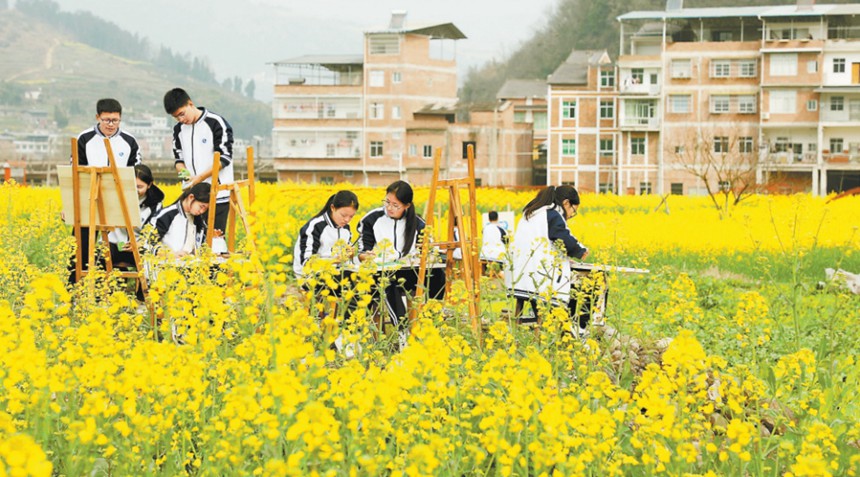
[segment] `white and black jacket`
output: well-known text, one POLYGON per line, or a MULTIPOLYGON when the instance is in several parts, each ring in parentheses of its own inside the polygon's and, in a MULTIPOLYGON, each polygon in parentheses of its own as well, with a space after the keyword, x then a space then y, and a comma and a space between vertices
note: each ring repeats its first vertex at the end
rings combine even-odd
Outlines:
MULTIPOLYGON (((204 108, 198 108, 202 113, 196 122, 189 125, 178 123, 174 126, 173 135, 173 149, 176 163, 183 163, 193 176, 210 171, 213 167, 214 153, 219 151, 221 166, 218 180, 220 184, 229 184, 234 182, 233 166, 232 161, 233 131, 229 124, 223 117, 204 108)), ((216 202, 227 202, 229 198, 229 191, 220 191, 216 202)), ((205 181, 211 184, 211 178, 205 181)))
MULTIPOLYGON (((105 136, 97 125, 80 133, 77 139, 78 164, 83 166, 100 167, 109 167, 107 151, 104 144, 105 136)), ((119 167, 133 167, 141 162, 140 148, 134 136, 118 129, 116 133, 108 138, 110 142, 113 155, 119 167)))
POLYGON ((507 232, 496 223, 486 223, 483 229, 482 240, 482 244, 480 256, 481 260, 500 262, 504 261, 506 250, 506 245, 509 239, 507 232))
POLYGON ((517 298, 528 299, 541 298, 541 294, 549 291, 551 300, 566 306, 570 298, 571 272, 569 257, 581 258, 588 250, 571 234, 560 208, 551 205, 538 208, 530 218, 523 217, 518 224, 510 249, 512 259, 505 276, 507 286, 517 298), (560 240, 564 245, 564 250, 556 251, 555 243, 560 240))
MULTIPOLYGON (((153 183, 147 191, 146 195, 142 198, 139 204, 141 223, 142 228, 162 210, 162 202, 165 196, 163 192, 153 183)), ((108 236, 110 243, 129 242, 129 237, 125 228, 117 228, 110 232, 108 236)), ((136 227, 134 231, 137 238, 141 229, 136 227)))
POLYGON ((168 247, 172 252, 177 252, 181 251, 185 243, 187 223, 192 220, 196 229, 195 245, 195 249, 199 248, 206 240, 207 225, 204 216, 193 216, 187 215, 182 208, 181 202, 177 201, 161 210, 154 218, 151 223, 155 225, 161 245, 168 247))
POLYGON ((299 236, 295 244, 293 256, 293 268, 296 276, 303 276, 303 265, 314 255, 324 258, 331 258, 333 245, 340 240, 350 245, 352 236, 349 225, 338 227, 332 220, 330 215, 327 211, 309 221, 300 229, 299 236))
MULTIPOLYGON (((384 207, 371 210, 359 222, 357 231, 359 236, 358 247, 358 253, 371 252, 378 242, 387 239, 392 243, 397 254, 397 258, 401 258, 406 255, 404 251, 406 224, 406 219, 405 215, 399 219, 393 219, 386 215, 384 207)), ((417 224, 412 247, 407 255, 417 255, 419 247, 418 239, 425 227, 424 219, 416 216, 417 224)))

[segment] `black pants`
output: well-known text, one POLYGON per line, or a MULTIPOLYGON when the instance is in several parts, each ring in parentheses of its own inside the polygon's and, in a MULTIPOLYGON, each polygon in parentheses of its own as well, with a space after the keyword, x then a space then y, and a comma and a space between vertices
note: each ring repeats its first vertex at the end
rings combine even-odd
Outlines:
MULTIPOLYGON (((572 322, 576 316, 579 328, 586 328, 591 319, 592 313, 593 301, 594 297, 588 294, 582 297, 581 303, 575 298, 571 298, 568 302, 567 306, 572 322)), ((532 298, 528 299, 520 297, 516 297, 516 314, 518 319, 525 307, 526 302, 530 303, 534 319, 521 319, 520 322, 540 321, 539 317, 538 304, 537 299, 532 298)))
MULTIPOLYGON (((215 219, 214 223, 215 229, 223 232, 226 238, 226 230, 230 207, 229 202, 217 202, 216 205, 215 219)), ((207 216, 207 222, 208 220, 208 214, 207 216)))
MULTIPOLYGON (((400 330, 408 329, 408 299, 417 290, 418 276, 418 268, 405 268, 391 272, 380 272, 374 275, 374 279, 377 284, 373 291, 373 303, 377 303, 380 299, 378 285, 385 274, 390 282, 384 289, 384 302, 383 319, 391 322, 400 330)), ((426 283, 427 296, 432 299, 444 299, 446 280, 445 269, 439 268, 428 268, 427 272, 426 283)), ((357 296, 349 305, 346 316, 347 322, 351 313, 356 307, 357 296)))

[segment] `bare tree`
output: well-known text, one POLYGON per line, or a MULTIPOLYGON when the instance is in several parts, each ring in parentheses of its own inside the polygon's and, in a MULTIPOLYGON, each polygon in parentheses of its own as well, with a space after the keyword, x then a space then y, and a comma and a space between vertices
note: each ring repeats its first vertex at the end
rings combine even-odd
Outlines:
POLYGON ((678 134, 671 134, 675 141, 670 141, 670 153, 677 165, 700 181, 704 186, 715 207, 723 213, 757 190, 756 172, 760 164, 760 159, 756 145, 756 138, 752 131, 739 124, 733 124, 726 127, 688 127, 678 134))

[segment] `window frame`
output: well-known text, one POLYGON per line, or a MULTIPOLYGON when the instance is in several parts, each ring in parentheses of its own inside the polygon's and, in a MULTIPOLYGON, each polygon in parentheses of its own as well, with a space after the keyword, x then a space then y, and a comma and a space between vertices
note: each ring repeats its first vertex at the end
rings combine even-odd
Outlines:
POLYGON ((384 157, 384 141, 370 141, 369 156, 371 158, 380 158, 384 157))

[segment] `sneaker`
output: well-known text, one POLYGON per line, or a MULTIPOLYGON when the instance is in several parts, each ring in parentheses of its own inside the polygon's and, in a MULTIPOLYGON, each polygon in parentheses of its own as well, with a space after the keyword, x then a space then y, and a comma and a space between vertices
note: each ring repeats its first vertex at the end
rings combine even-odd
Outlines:
POLYGON ((177 328, 175 322, 171 322, 171 337, 174 343, 178 345, 183 345, 185 344, 184 339, 184 335, 177 332, 177 328))
POLYGON ((408 332, 404 331, 398 331, 398 342, 400 351, 404 350, 407 346, 408 342, 408 332))

